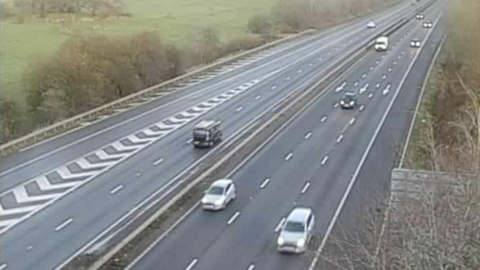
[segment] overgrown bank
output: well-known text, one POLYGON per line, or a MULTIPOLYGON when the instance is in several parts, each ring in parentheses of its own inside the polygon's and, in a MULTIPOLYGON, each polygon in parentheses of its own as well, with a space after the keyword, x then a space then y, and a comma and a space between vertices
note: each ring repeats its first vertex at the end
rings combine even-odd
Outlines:
MULTIPOLYGON (((321 28, 347 20, 382 8, 399 0, 361 2, 350 0, 339 3, 335 1, 293 1, 278 0, 270 14, 255 14, 245 28, 251 33, 225 42, 216 28, 206 27, 191 37, 187 45, 178 46, 164 41, 158 33, 152 32, 120 36, 114 36, 99 34, 74 34, 49 58, 31 60, 28 68, 22 78, 22 89, 25 94, 25 102, 2 98, 0 106, 1 120, 1 128, 0 145, 40 128, 86 111, 184 73, 186 68, 206 63, 235 52, 252 48, 271 40, 281 33, 302 31, 308 28, 321 28)), ((63 10, 53 8, 42 10, 39 1, 32 9, 33 16, 48 16, 49 12, 80 12, 74 6, 63 10)), ((114 10, 116 14, 124 14, 119 4, 114 10)))
MULTIPOLYGON (((447 16, 448 22, 446 42, 439 59, 429 79, 417 119, 407 155, 407 165, 412 168, 427 169, 439 169, 449 165, 448 159, 457 159, 461 164, 465 163, 467 167, 474 164, 468 161, 478 161, 478 150, 474 146, 480 143, 480 46, 480 32, 475 30, 480 27, 480 18, 477 13, 480 8, 480 2, 463 0, 451 2, 447 16), (471 152, 474 156, 465 160, 458 160, 463 154, 471 152), (448 156, 447 160, 439 161, 438 157, 448 156)), ((470 170, 467 168, 458 168, 458 170, 470 170)))

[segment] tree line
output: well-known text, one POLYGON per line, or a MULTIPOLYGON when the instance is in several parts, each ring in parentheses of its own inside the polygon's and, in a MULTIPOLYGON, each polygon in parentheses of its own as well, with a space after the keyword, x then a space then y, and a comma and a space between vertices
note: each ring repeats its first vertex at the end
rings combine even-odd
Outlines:
POLYGON ((124 7, 124 3, 123 0, 15 0, 14 3, 15 7, 19 9, 23 14, 37 15, 42 18, 52 13, 73 13, 71 14, 87 13, 92 16, 96 16, 100 14, 109 14, 120 15, 124 7))

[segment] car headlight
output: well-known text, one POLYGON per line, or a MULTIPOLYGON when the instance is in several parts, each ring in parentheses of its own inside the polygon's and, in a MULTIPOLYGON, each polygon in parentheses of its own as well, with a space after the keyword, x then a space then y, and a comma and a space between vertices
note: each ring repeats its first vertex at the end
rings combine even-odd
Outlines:
POLYGON ((207 198, 203 197, 205 198, 202 198, 201 202, 204 204, 207 203, 207 198))
POLYGON ((305 239, 302 238, 297 241, 297 246, 301 248, 305 245, 305 239))
POLYGON ((279 238, 278 236, 277 243, 277 244, 281 246, 282 245, 284 244, 284 239, 280 236, 279 238))
POLYGON ((350 105, 354 105, 354 101, 352 101, 351 100, 350 105))
POLYGON ((342 99, 340 102, 341 105, 344 105, 345 103, 342 99))
POLYGON ((219 206, 223 204, 224 203, 224 199, 218 199, 217 202, 216 200, 214 204, 217 206, 219 206))

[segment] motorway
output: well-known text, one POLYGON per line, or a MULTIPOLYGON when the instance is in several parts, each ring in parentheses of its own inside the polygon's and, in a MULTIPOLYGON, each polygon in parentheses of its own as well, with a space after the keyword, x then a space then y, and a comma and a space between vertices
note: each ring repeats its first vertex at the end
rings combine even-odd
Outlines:
MULTIPOLYGON (((276 252, 275 245, 278 228, 286 214, 296 205, 312 207, 317 216, 316 238, 310 246, 310 250, 316 250, 327 234, 331 233, 332 221, 338 218, 338 210, 346 192, 350 190, 360 174, 367 155, 372 148, 385 120, 400 120, 387 115, 395 105, 397 114, 400 108, 414 108, 418 90, 417 85, 421 84, 443 34, 441 26, 432 31, 422 27, 420 22, 413 20, 390 38, 394 46, 387 54, 372 52, 340 80, 347 83, 343 90, 336 91, 335 87, 308 108, 278 135, 272 138, 262 150, 250 159, 246 165, 229 175, 237 184, 237 199, 226 210, 217 213, 205 212, 197 208, 172 232, 128 269, 137 270, 163 269, 167 270, 202 270, 225 269, 239 270, 268 269, 308 269, 313 256, 286 256, 276 252), (352 88, 361 92, 360 107, 356 110, 348 111, 339 109, 337 103, 342 93, 357 83, 357 87, 352 88), (431 36, 421 52, 409 47, 409 40, 414 37, 425 39, 430 32, 431 36)), ((383 152, 387 160, 377 160, 375 173, 388 174, 394 162, 390 153, 383 152)), ((427 18, 437 20, 444 7, 438 4, 427 13, 427 18)), ((398 122, 390 123, 390 127, 397 125, 394 131, 407 127, 407 117, 398 122)), ((349 199, 350 208, 358 210, 358 198, 349 199)), ((374 175, 367 172, 361 177, 375 179, 374 175)), ((382 155, 382 148, 376 155, 382 155)), ((366 183, 368 190, 372 183, 366 183)), ((385 134, 390 131, 382 129, 385 134)))
MULTIPOLYGON (((201 119, 216 118, 222 120, 225 137, 232 137, 240 132, 260 114, 280 101, 293 89, 300 89, 318 79, 322 72, 347 50, 357 50, 359 41, 369 39, 400 19, 413 15, 415 8, 407 3, 371 17, 378 23, 378 29, 366 30, 366 19, 346 25, 267 51, 236 65, 226 67, 211 77, 105 120, 31 148, 14 156, 2 159, 0 179, 0 270, 53 269, 76 253, 86 249, 96 237, 140 205, 152 194, 168 193, 169 183, 176 181, 180 173, 193 164, 201 162, 209 151, 194 150, 190 142, 192 126, 201 119)), ((338 179, 348 179, 346 168, 354 168, 363 150, 367 142, 384 111, 410 61, 416 55, 405 44, 414 32, 424 36, 428 32, 413 21, 401 30, 407 36, 402 39, 401 33, 393 36, 391 41, 403 43, 383 57, 373 52, 345 77, 346 87, 365 87, 363 110, 344 112, 339 110, 337 100, 344 89, 326 94, 319 103, 309 109, 290 127, 272 141, 266 148, 235 175, 233 179, 248 179, 248 185, 239 185, 239 197, 233 206, 223 213, 212 215, 196 212, 177 229, 176 235, 157 248, 166 250, 152 252, 153 256, 141 261, 148 270, 163 258, 180 251, 165 269, 183 269, 191 260, 201 257, 197 265, 206 269, 225 260, 232 260, 239 267, 266 252, 270 252, 272 232, 265 233, 277 219, 265 214, 282 216, 296 199, 303 204, 315 205, 322 204, 316 211, 327 217, 338 202, 338 195, 345 188, 338 179), (225 235, 226 228, 220 225, 232 211, 241 211, 237 222, 229 228, 236 230, 225 235), (211 255, 223 249, 243 249, 223 258, 211 255), (307 193, 301 196, 290 192, 304 186, 306 181, 311 181, 307 193), (184 242, 200 228, 202 233, 194 237, 197 241, 190 246, 184 242), (325 165, 311 166, 310 160, 318 160, 319 155, 325 157, 325 165), (260 192, 257 187, 267 177, 271 179, 267 187, 260 192), (329 177, 314 179, 320 169, 329 177), (347 157, 351 164, 333 166, 347 157), (287 154, 292 151, 292 160, 282 161, 287 154), (232 237, 241 240, 233 247, 232 237), (380 93, 387 88, 386 95, 380 93), (277 197, 282 200, 270 200, 277 197)), ((320 223, 316 230, 321 230, 324 224, 320 223)))

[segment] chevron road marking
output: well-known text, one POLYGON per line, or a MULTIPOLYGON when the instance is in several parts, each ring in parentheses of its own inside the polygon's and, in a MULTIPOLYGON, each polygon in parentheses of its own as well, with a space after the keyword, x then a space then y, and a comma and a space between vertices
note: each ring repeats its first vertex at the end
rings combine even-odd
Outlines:
POLYGON ((269 77, 279 72, 275 71, 265 76, 260 79, 249 82, 203 102, 154 124, 149 127, 124 137, 105 146, 100 149, 87 154, 67 164, 70 165, 77 164, 83 171, 73 173, 65 164, 45 174, 44 174, 0 194, 0 198, 9 194, 13 194, 17 204, 26 203, 37 203, 34 205, 22 206, 18 205, 9 209, 4 209, 0 202, 0 213, 5 220, 0 221, 0 234, 2 234, 39 211, 93 179, 97 176, 160 139, 190 122, 205 113, 222 104, 269 77), (34 195, 30 195, 27 190, 26 186, 32 183, 36 183, 43 194, 34 195), (54 172, 58 174, 63 181, 56 183, 52 183, 46 176, 54 172), (94 163, 90 162, 86 157, 95 154, 100 161, 94 163), (114 148, 116 153, 109 153, 104 150, 110 147, 114 148), (134 145, 125 145, 122 140, 128 140, 134 145), (137 134, 141 133, 151 137, 141 138, 137 134), (8 218, 8 215, 18 215, 14 218, 8 218), (153 129, 154 127, 161 129, 159 132, 153 129), (178 118, 177 116, 186 117, 184 118, 178 118), (19 213, 23 216, 18 217, 19 213))

